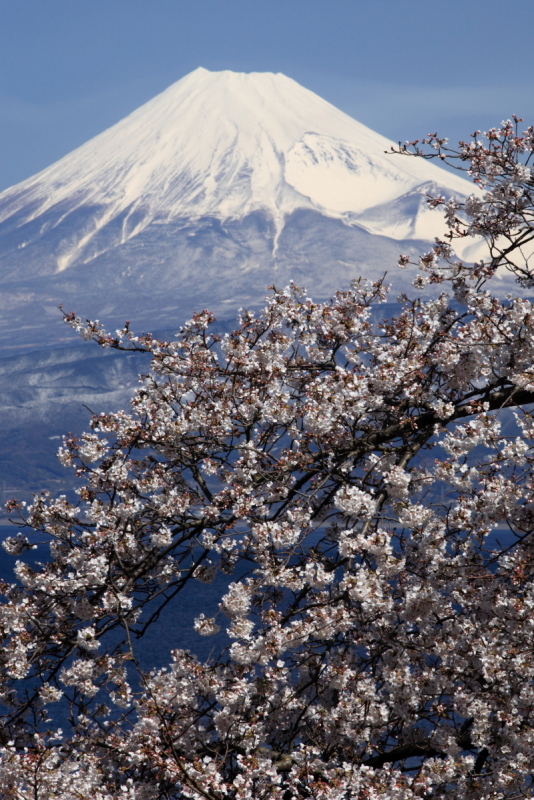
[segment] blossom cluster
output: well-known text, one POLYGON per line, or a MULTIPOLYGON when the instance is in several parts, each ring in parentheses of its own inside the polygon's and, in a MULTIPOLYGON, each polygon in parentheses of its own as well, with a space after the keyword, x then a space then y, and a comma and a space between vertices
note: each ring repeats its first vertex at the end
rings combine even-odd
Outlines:
MULTIPOLYGON (((487 257, 481 260, 470 269, 470 276, 479 278, 476 284, 479 289, 490 276, 507 271, 511 272, 522 286, 530 288, 534 285, 534 184, 533 179, 534 125, 520 132, 521 119, 515 116, 486 132, 475 131, 468 142, 461 141, 457 150, 448 146, 448 140, 433 134, 423 139, 399 145, 395 152, 426 158, 436 158, 458 169, 464 170, 477 188, 468 198, 445 198, 441 196, 428 196, 429 206, 443 209, 448 228, 447 241, 436 240, 436 245, 418 261, 421 271, 416 280, 421 287, 431 283, 441 283, 445 278, 452 279, 456 294, 462 296, 470 287, 451 246, 456 240, 471 237, 480 238, 487 244, 487 257)), ((405 268, 410 261, 409 256, 402 256, 399 263, 405 268)))
MULTIPOLYGON (((242 311, 238 329, 222 337, 211 333, 213 319, 207 311, 195 316, 171 342, 133 334, 127 326, 114 334, 68 313, 66 322, 103 346, 145 352, 152 358, 127 411, 94 416, 87 435, 65 438, 59 457, 82 481, 77 502, 40 493, 30 505, 8 504, 22 531, 4 544, 15 559, 15 581, 1 585, 0 775, 3 797, 78 800, 260 800, 460 797, 466 800, 492 800, 532 796, 534 767, 534 307, 524 296, 501 299, 492 291, 493 265, 463 265, 439 244, 422 269, 431 270, 445 291, 437 298, 405 298, 398 314, 380 321, 378 305, 388 297, 384 283, 359 280, 326 303, 315 303, 296 286, 272 291, 261 314, 242 311), (168 666, 144 672, 138 667, 145 634, 163 609, 179 603, 181 590, 194 581, 200 591, 220 573, 227 578, 216 613, 200 613, 193 626, 203 637, 226 631, 228 648, 204 661, 183 648, 170 651, 168 666), (45 563, 29 565, 23 554, 44 540, 51 550, 45 563)), ((514 156, 511 127, 490 134, 492 161, 479 144, 461 150, 474 176, 490 192, 476 212, 480 231, 493 237, 495 195, 519 203, 513 186, 530 181, 526 166, 506 182, 500 159, 514 156)), ((511 239, 523 229, 503 207, 495 212, 511 239)), ((446 216, 454 235, 461 225, 450 205, 446 216)), ((439 156, 447 143, 434 137, 429 143, 439 156)), ((516 146, 523 154, 529 146, 528 131, 516 146)))

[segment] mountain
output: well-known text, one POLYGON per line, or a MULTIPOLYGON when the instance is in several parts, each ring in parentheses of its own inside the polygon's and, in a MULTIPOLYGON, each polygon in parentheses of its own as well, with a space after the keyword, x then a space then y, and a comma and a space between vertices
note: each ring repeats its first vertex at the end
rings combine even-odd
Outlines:
POLYGON ((313 297, 324 298, 359 274, 378 275, 389 269, 397 289, 407 287, 409 276, 394 269, 399 252, 419 252, 444 229, 440 213, 426 208, 426 193, 465 196, 473 187, 466 181, 422 160, 387 154, 391 143, 283 74, 214 72, 198 68, 115 125, 38 174, 0 194, 0 340, 4 353, 45 343, 58 344, 70 336, 58 321, 57 303, 114 325, 130 319, 134 328, 150 329, 177 325, 198 308, 209 307, 221 318, 232 318, 240 305, 258 305, 269 284, 284 285, 291 279, 306 286, 313 297))
POLYGON ((60 320, 58 304, 113 327, 129 319, 134 330, 176 330, 196 309, 209 308, 216 313, 221 331, 230 326, 239 306, 259 306, 269 285, 285 286, 291 278, 305 287, 314 298, 323 299, 361 273, 375 278, 387 271, 397 290, 409 287, 410 274, 395 268, 399 253, 420 253, 443 228, 441 214, 427 209, 426 194, 466 196, 472 185, 426 161, 387 154, 391 143, 282 74, 240 74, 197 69, 114 126, 38 174, 0 194, 0 499, 30 499, 32 490, 72 488, 72 482, 54 457, 62 432, 78 433, 87 428, 89 412, 126 406, 138 370, 146 370, 146 359, 103 351, 80 341, 60 320))

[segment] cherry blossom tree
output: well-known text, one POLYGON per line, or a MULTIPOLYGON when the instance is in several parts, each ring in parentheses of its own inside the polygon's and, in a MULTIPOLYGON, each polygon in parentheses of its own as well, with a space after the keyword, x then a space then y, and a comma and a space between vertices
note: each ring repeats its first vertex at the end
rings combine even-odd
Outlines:
POLYGON ((40 495, 30 505, 8 504, 20 531, 3 545, 16 559, 14 583, 2 583, 0 775, 2 797, 20 800, 144 800, 188 798, 195 800, 359 800, 375 798, 521 798, 534 794, 534 414, 534 308, 523 292, 532 282, 528 248, 533 236, 532 128, 520 134, 517 119, 452 150, 437 136, 399 148, 412 155, 438 157, 467 168, 479 189, 465 201, 429 200, 445 209, 450 235, 421 258, 414 285, 439 284, 439 296, 416 290, 388 320, 379 317, 387 286, 358 280, 327 303, 314 303, 297 286, 272 291, 262 313, 242 312, 237 331, 219 338, 209 312, 198 313, 171 342, 134 334, 127 325, 114 335, 69 313, 65 321, 101 346, 146 352, 152 361, 127 411, 95 416, 86 435, 66 438, 59 457, 81 479, 78 500, 40 495), (204 661, 182 648, 169 653, 169 666, 144 672, 138 663, 145 633, 171 603, 178 610, 183 587, 211 582, 218 571, 228 576, 216 616, 199 615, 194 626, 205 637, 225 629, 231 645, 204 661), (463 264, 454 256, 454 239, 475 234, 487 240, 488 258, 474 265, 463 264), (499 297, 499 269, 511 270, 521 282, 517 296, 499 297), (46 563, 32 566, 23 554, 41 541, 51 550, 46 563))

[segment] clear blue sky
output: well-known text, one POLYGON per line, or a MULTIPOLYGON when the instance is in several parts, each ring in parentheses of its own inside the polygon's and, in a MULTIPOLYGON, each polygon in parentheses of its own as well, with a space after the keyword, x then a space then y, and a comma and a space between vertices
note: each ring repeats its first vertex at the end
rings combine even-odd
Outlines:
POLYGON ((451 138, 467 137, 476 126, 484 129, 515 113, 534 123, 534 0, 449 0, 445 2, 406 0, 153 0, 0 0, 0 190, 31 175, 109 126, 196 67, 245 71, 282 71, 364 123, 395 140, 418 137, 436 129, 451 138))

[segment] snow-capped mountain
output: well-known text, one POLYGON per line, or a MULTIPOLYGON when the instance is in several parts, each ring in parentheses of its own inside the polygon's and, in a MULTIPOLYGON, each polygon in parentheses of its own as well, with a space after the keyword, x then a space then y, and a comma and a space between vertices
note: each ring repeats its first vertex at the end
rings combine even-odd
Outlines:
POLYGON ((325 297, 361 272, 378 275, 389 269, 399 289, 406 275, 394 271, 398 253, 416 251, 444 229, 440 214, 426 208, 426 193, 466 195, 472 185, 428 162, 387 154, 391 143, 283 74, 214 72, 198 68, 109 129, 38 174, 0 194, 0 279, 2 283, 0 339, 15 346, 58 341, 69 334, 59 325, 56 307, 60 301, 79 312, 116 324, 128 317, 136 327, 159 328, 177 325, 196 308, 209 306, 221 317, 231 318, 239 305, 259 303, 269 283, 284 284, 291 278, 306 286, 313 297, 325 297))
POLYGON ((20 211, 25 222, 36 220, 51 209, 70 213, 90 205, 102 209, 93 217, 93 228, 57 257, 57 269, 61 272, 83 255, 88 244, 113 220, 122 219, 121 241, 131 239, 151 223, 186 217, 242 218, 255 211, 268 210, 280 225, 288 214, 300 208, 312 208, 332 217, 354 220, 369 208, 389 202, 428 182, 439 183, 450 192, 466 193, 467 182, 423 161, 387 156, 391 143, 283 74, 212 72, 199 68, 108 130, 32 178, 7 191, 1 198, 0 222, 20 211))

